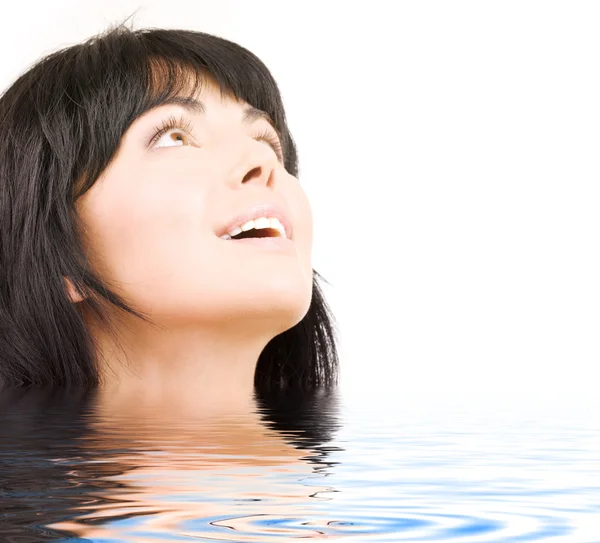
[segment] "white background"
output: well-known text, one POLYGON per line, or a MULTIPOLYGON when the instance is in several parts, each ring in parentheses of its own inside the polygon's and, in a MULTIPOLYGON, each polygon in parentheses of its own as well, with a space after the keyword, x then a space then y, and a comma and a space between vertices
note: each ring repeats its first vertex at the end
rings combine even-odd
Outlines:
POLYGON ((0 87, 5 88, 43 54, 89 37, 137 10, 133 27, 189 28, 219 35, 249 48, 267 64, 281 87, 291 130, 299 148, 301 179, 313 206, 315 225, 314 267, 332 284, 326 292, 338 320, 341 337, 342 387, 348 396, 363 400, 405 398, 410 406, 491 406, 548 413, 596 410, 600 351, 600 160, 600 3, 574 1, 370 2, 198 1, 52 0, 32 7, 30 2, 14 3, 0 20, 0 87))

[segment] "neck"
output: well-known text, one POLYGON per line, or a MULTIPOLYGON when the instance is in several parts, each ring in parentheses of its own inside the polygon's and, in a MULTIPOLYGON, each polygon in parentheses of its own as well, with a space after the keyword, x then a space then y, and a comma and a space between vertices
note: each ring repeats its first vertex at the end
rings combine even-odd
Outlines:
POLYGON ((166 324, 156 327, 138 320, 118 324, 118 337, 112 336, 88 320, 88 324, 96 345, 101 381, 104 387, 116 393, 125 392, 129 397, 160 398, 177 404, 202 401, 214 406, 221 404, 246 406, 253 401, 255 368, 260 354, 273 335, 250 325, 236 323, 203 325, 198 323, 186 323, 166 324))

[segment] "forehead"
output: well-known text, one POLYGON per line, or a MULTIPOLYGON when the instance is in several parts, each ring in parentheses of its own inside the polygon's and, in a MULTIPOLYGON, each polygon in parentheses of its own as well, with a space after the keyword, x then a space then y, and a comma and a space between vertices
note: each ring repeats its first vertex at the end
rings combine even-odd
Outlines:
POLYGON ((246 103, 235 95, 233 91, 220 85, 216 78, 210 73, 206 71, 199 71, 193 68, 179 65, 166 67, 161 61, 151 62, 148 89, 151 101, 161 103, 165 98, 177 96, 199 99, 219 99, 224 102, 246 103))
MULTIPOLYGON (((181 92, 175 95, 159 101, 157 107, 168 105, 175 105, 181 107, 190 114, 202 116, 210 116, 214 110, 219 110, 219 114, 223 114, 225 110, 236 117, 241 117, 247 110, 251 110, 259 111, 243 100, 238 98, 233 94, 222 89, 213 81, 208 81, 199 88, 194 91, 186 92, 181 92)), ((267 119, 269 116, 263 112, 264 115, 267 119)))
POLYGON ((156 109, 171 105, 180 107, 191 115, 203 117, 210 116, 210 110, 214 109, 216 105, 222 105, 231 110, 234 115, 239 118, 242 124, 251 124, 259 120, 266 121, 281 139, 281 133, 274 121, 268 113, 253 106, 238 98, 232 93, 222 89, 213 78, 204 76, 202 84, 180 89, 178 93, 172 94, 165 93, 154 100, 138 117, 135 123, 145 117, 152 116, 152 112, 156 109))
MULTIPOLYGON (((236 116, 240 116, 243 123, 253 122, 262 119, 272 126, 279 137, 282 135, 275 119, 266 111, 237 96, 229 86, 220 84, 216 77, 207 70, 187 65, 167 63, 164 59, 155 58, 150 61, 150 82, 149 89, 150 100, 144 106, 138 117, 149 111, 166 104, 171 104, 181 106, 191 114, 203 115, 218 104, 231 109, 236 116)), ((254 95, 258 89, 254 87, 252 91, 254 95)))

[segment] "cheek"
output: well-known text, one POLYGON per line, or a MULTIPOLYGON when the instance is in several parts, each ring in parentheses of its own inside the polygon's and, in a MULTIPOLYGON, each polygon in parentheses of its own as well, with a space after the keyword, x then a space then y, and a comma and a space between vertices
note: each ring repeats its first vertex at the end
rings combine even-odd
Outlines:
POLYGON ((170 281, 178 269, 191 265, 202 251, 202 233, 206 228, 205 222, 211 196, 196 181, 193 186, 175 172, 168 177, 177 180, 177 187, 167 179, 138 173, 135 180, 144 182, 136 185, 121 171, 108 178, 105 185, 95 185, 81 200, 80 211, 85 224, 89 227, 86 241, 89 248, 90 260, 104 279, 110 281, 112 288, 121 294, 138 299, 149 295, 148 288, 170 281))
MULTIPOLYGON (((294 235, 297 245, 297 256, 282 258, 230 251, 213 231, 215 217, 230 211, 222 205, 228 197, 218 190, 219 183, 198 183, 201 174, 196 167, 195 173, 171 170, 136 172, 113 172, 104 185, 99 181, 80 201, 80 212, 85 224, 89 227, 87 241, 91 264, 112 289, 138 310, 156 317, 179 319, 211 319, 260 313, 279 315, 284 312, 289 323, 296 322, 306 311, 312 289, 312 258, 313 224, 311 208, 306 195, 296 180, 282 187, 281 195, 286 199, 294 225, 294 235)), ((204 172, 206 180, 211 175, 204 172)))

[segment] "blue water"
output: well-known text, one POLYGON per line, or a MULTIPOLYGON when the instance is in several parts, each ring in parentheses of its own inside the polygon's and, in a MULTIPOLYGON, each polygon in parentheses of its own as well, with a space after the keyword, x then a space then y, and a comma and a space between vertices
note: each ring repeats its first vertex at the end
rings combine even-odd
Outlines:
POLYGON ((567 423, 531 418, 482 417, 473 412, 432 418, 414 413, 391 400, 379 406, 346 398, 338 391, 318 394, 310 398, 257 399, 255 413, 239 414, 172 416, 161 410, 149 410, 146 416, 113 413, 91 393, 51 391, 5 391, 0 398, 0 541, 15 543, 47 541, 112 543, 173 541, 206 542, 275 542, 299 539, 336 539, 365 542, 433 541, 456 542, 600 542, 600 424, 574 419, 567 423))

